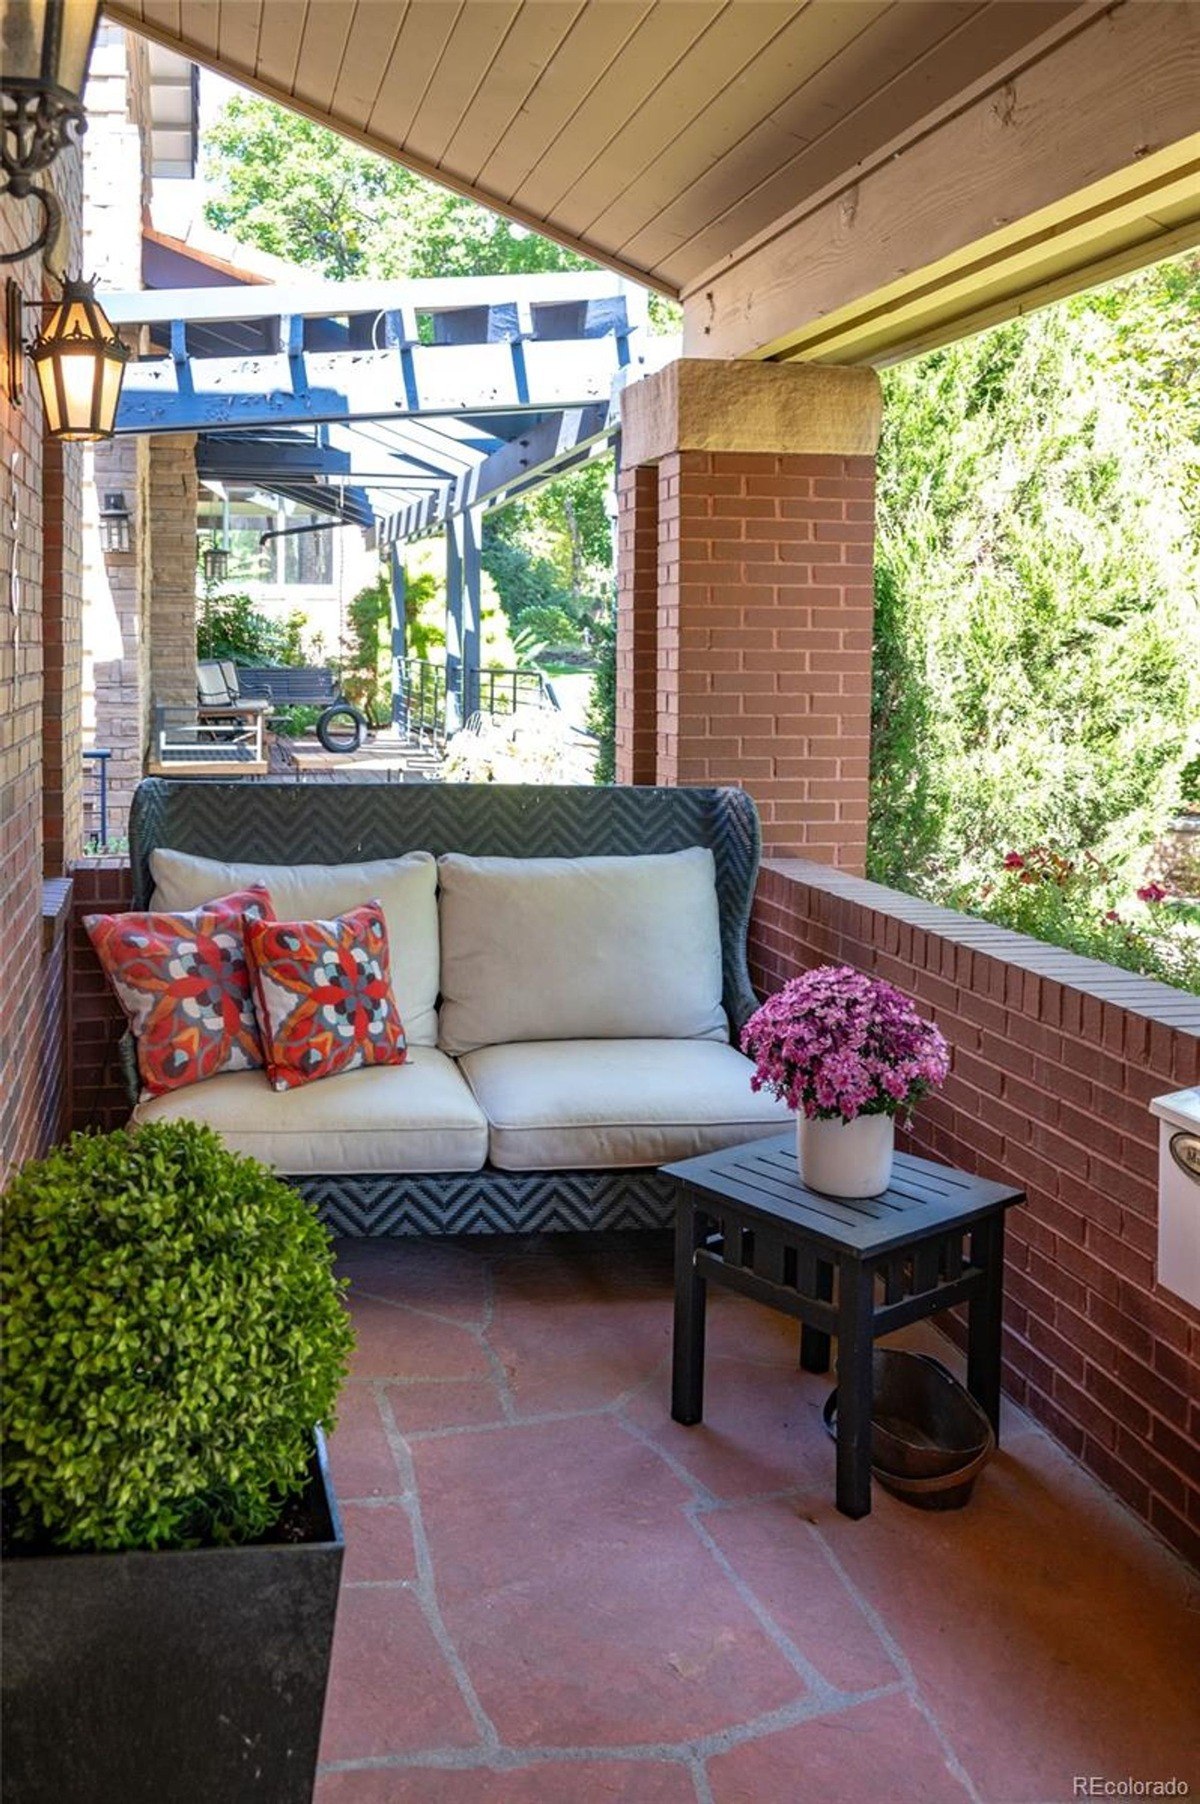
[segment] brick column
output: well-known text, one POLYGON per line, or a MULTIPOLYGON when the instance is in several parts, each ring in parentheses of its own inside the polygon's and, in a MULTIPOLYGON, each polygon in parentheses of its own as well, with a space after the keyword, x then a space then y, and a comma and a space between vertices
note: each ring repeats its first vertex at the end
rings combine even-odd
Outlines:
MULTIPOLYGON (((119 494, 130 515, 130 550, 102 550, 96 517, 85 530, 85 591, 84 720, 88 742, 112 752, 108 765, 108 830, 111 841, 126 836, 130 801, 142 774, 148 736, 149 656, 145 617, 150 597, 148 483, 150 440, 141 436, 122 436, 93 447, 89 481, 96 516, 107 494, 119 494)), ((98 783, 93 773, 85 792, 85 825, 88 835, 98 832, 98 783)))
POLYGON ((81 448, 46 437, 43 449, 43 786, 43 870, 48 877, 60 876, 83 848, 82 698, 82 605, 81 448))
POLYGON ((616 656, 617 711, 615 763, 617 782, 624 784, 651 784, 656 783, 658 549, 658 479, 652 464, 621 471, 618 480, 618 594, 616 656))
MULTIPOLYGON (((658 544, 656 579, 656 780, 663 783, 737 783, 760 805, 766 847, 861 871, 865 862, 869 757, 872 616, 873 466, 881 410, 875 373, 800 365, 717 363, 689 358, 627 389, 622 398, 622 482, 636 521, 621 536, 620 609, 632 613, 625 640, 636 635, 636 598, 647 586, 637 564, 637 519, 650 515, 648 484, 653 474, 658 544)), ((636 693, 622 690, 618 665, 618 743, 637 732, 636 693)))
POLYGON ((148 622, 151 699, 158 704, 195 704, 196 558, 197 486, 194 433, 153 437, 150 449, 149 505, 151 584, 148 622))

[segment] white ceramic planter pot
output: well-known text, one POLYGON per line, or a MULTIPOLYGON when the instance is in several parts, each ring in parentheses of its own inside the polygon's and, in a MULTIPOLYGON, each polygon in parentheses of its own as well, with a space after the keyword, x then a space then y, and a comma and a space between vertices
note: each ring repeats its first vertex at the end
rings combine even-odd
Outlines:
POLYGON ((797 1113, 797 1153, 801 1179, 809 1188, 827 1195, 851 1199, 861 1199, 880 1195, 887 1187, 891 1176, 894 1147, 894 1117, 880 1114, 858 1117, 852 1121, 812 1119, 797 1113))

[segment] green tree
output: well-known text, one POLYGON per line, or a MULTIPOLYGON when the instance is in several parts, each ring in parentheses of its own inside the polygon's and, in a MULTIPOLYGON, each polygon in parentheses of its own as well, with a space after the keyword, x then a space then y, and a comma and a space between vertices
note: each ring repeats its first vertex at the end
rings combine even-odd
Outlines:
MULTIPOLYGON (((274 255, 317 269, 331 279, 500 275, 589 269, 595 267, 569 250, 265 100, 234 95, 206 135, 206 215, 209 223, 274 255)), ((611 545, 605 504, 612 460, 601 457, 486 518, 482 562, 497 586, 505 613, 514 624, 526 608, 559 608, 581 623, 602 609, 611 581, 611 545)), ((667 302, 653 311, 661 329, 678 330, 667 302)))
POLYGON ((262 99, 234 95, 207 132, 205 174, 209 192, 204 214, 210 224, 277 257, 316 268, 332 279, 510 274, 594 268, 574 253, 351 142, 332 131, 262 99))
POLYGON ((528 500, 517 500, 485 517, 482 550, 483 564, 493 577, 510 618, 517 623, 530 608, 562 610, 580 625, 601 615, 607 605, 612 583, 612 546, 607 502, 612 480, 612 457, 602 456, 547 484, 528 500))

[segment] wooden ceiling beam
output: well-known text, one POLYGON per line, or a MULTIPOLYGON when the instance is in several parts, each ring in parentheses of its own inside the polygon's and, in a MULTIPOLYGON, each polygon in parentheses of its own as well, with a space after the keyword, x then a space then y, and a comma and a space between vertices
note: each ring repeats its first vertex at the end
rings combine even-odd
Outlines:
POLYGON ((872 167, 732 257, 685 294, 684 355, 883 363, 1200 241, 1200 8, 1182 0, 1128 0, 1114 9, 1087 9, 1072 28, 1032 47, 1030 59, 873 163, 872 167))

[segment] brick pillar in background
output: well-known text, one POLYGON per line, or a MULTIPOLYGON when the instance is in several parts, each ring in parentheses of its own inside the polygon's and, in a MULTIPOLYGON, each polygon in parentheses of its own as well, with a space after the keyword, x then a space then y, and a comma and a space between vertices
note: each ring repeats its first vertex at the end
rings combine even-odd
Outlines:
MULTIPOLYGON (((686 359, 630 386, 622 396, 622 480, 627 518, 621 539, 620 609, 638 592, 638 523, 650 514, 648 476, 653 471, 658 544, 656 580, 656 782, 689 784, 736 783, 748 789, 760 808, 766 850, 804 856, 861 873, 865 863, 869 758, 874 460, 880 421, 879 382, 872 371, 686 359)), ((637 698, 618 684, 618 746, 636 730, 627 709, 637 698)))
POLYGON ((618 594, 616 654, 617 714, 615 765, 617 782, 624 784, 654 784, 656 780, 657 611, 658 599, 658 477, 654 466, 646 464, 620 472, 618 479, 618 594))
POLYGON ((43 768, 43 872, 49 877, 60 876, 83 849, 82 696, 82 600, 81 449, 46 437, 43 450, 43 706, 42 748, 43 768))
POLYGON ((150 447, 149 505, 151 584, 148 627, 151 695, 156 704, 194 704, 196 692, 195 664, 197 483, 194 434, 155 436, 150 447))
MULTIPOLYGON (((149 727, 149 652, 145 618, 150 599, 148 487, 150 440, 140 436, 123 436, 90 449, 91 481, 99 507, 107 494, 121 495, 130 515, 130 549, 123 551, 103 551, 96 526, 85 532, 85 677, 84 718, 87 740, 111 753, 108 765, 108 830, 111 842, 127 835, 129 804, 142 774, 149 727)), ((85 828, 91 836, 99 830, 98 781, 93 773, 85 789, 85 828)))

